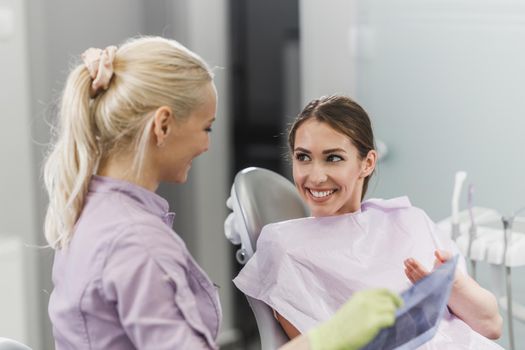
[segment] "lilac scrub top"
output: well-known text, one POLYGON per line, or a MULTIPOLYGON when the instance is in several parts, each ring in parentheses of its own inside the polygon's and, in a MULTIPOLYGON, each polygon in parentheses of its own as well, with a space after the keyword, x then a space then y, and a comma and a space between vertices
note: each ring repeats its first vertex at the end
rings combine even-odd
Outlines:
MULTIPOLYGON (((435 249, 443 249, 459 255, 459 249, 446 233, 439 231, 427 215, 420 209, 412 207, 407 196, 388 200, 374 199, 363 202, 359 211, 338 216, 296 219, 268 225, 264 227, 257 242, 257 251, 234 280, 235 285, 243 292, 253 298, 263 301, 283 316, 302 333, 329 319, 355 292, 363 289, 385 287, 398 292, 408 289, 412 284, 405 275, 403 261, 410 257, 417 259, 430 271, 433 266, 435 249)), ((472 330, 465 322, 446 310, 435 337, 418 349, 433 350, 457 349, 486 350, 502 349, 500 346, 472 330)), ((461 257, 458 265, 461 273, 466 273, 465 259, 461 257)))
POLYGON ((76 225, 72 240, 67 247, 56 251, 53 269, 53 280, 54 288, 49 301, 49 313, 53 326, 53 333, 57 350, 70 349, 217 349, 216 340, 222 315, 216 287, 193 259, 182 240, 172 229, 174 214, 168 212, 168 202, 154 193, 131 183, 105 177, 94 176, 91 181, 84 208, 76 225))

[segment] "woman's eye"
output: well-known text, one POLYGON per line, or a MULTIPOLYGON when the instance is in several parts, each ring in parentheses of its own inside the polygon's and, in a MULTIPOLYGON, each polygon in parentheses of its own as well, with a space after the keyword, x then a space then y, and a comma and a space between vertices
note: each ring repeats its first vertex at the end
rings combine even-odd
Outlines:
POLYGON ((208 127, 206 129, 205 127, 205 131, 208 133, 211 133, 212 131, 212 127, 208 127))
POLYGON ((310 160, 310 158, 307 154, 301 153, 297 153, 295 156, 296 160, 301 161, 306 161, 310 160))
POLYGON ((343 158, 341 156, 337 155, 330 155, 327 157, 327 161, 330 162, 338 162, 343 160, 343 158))

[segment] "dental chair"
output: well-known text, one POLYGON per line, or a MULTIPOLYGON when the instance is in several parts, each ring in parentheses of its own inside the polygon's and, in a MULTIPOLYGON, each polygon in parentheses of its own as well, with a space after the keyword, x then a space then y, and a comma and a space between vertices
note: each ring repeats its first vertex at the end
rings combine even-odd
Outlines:
MULTIPOLYGON (((236 254, 236 259, 241 264, 246 264, 256 251, 256 245, 258 237, 263 227, 267 224, 297 218, 309 216, 309 211, 297 193, 293 184, 284 177, 270 170, 254 167, 250 167, 239 172, 235 177, 231 190, 231 195, 227 202, 227 206, 233 211, 225 221, 225 235, 235 245, 241 245, 236 254)), ((261 350, 274 350, 286 343, 289 339, 273 315, 272 310, 263 302, 246 296, 249 304, 254 314, 259 332, 261 345, 261 350)))
POLYGON ((5 338, 0 337, 0 350, 31 350, 29 347, 23 344, 18 342, 11 339, 5 338))

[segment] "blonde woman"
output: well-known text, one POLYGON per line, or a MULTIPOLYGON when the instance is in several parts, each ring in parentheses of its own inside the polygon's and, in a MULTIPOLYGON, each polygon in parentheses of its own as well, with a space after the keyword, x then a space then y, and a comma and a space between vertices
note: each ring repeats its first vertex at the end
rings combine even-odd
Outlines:
MULTIPOLYGON (((87 50, 82 56, 83 61, 71 71, 62 95, 57 137, 45 165, 45 184, 50 198, 45 225, 46 239, 55 250, 53 273, 54 289, 50 297, 49 310, 57 350, 68 349, 217 349, 216 341, 221 319, 221 310, 216 289, 189 253, 180 237, 170 228, 175 214, 170 213, 167 202, 155 193, 160 182, 185 183, 193 159, 208 149, 212 123, 215 119, 217 98, 211 70, 201 58, 175 41, 157 37, 145 37, 131 40, 121 46, 87 50)), ((355 349, 367 343, 381 327, 392 324, 394 311, 400 304, 398 297, 387 291, 376 290, 364 293, 350 301, 330 322, 287 345, 287 349, 355 349), (355 317, 364 313, 370 315, 369 322, 353 322, 355 317)))

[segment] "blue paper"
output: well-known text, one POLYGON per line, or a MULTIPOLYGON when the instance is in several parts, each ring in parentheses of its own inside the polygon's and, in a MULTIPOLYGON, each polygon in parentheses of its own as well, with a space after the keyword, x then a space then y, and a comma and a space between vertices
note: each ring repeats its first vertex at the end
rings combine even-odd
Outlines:
POLYGON ((392 349, 401 350, 415 349, 431 339, 434 335, 447 305, 458 259, 458 255, 443 264, 430 274, 424 278, 418 281, 410 288, 401 294, 405 304, 396 313, 396 321, 393 326, 383 329, 369 344, 362 348, 366 350, 388 350, 392 349))

